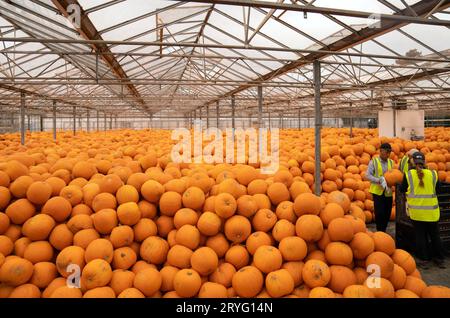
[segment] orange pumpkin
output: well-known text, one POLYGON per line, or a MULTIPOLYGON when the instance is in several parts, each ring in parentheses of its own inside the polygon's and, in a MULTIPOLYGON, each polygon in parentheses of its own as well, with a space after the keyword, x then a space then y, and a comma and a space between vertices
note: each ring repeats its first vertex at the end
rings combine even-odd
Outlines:
POLYGON ((313 288, 318 287, 322 287, 326 286, 329 282, 331 278, 331 273, 329 268, 327 264, 321 261, 317 260, 308 260, 305 264, 302 270, 302 274, 303 280, 308 287, 313 288))
POLYGON ((261 272, 256 267, 252 266, 247 266, 242 268, 233 275, 232 282, 232 286, 237 295, 241 297, 249 298, 254 297, 259 294, 263 286, 264 282, 263 276, 261 272))

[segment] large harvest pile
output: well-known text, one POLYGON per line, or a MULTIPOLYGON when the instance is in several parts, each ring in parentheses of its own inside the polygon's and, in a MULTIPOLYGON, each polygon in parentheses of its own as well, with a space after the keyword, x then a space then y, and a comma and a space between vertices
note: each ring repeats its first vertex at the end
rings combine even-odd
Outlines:
POLYGON ((442 286, 429 286, 423 281, 412 256, 404 250, 396 249, 394 240, 385 233, 368 231, 365 224, 373 219, 373 204, 364 175, 371 157, 377 154, 380 144, 386 140, 393 145, 392 159, 397 162, 408 149, 418 148, 425 153, 429 167, 438 170, 441 181, 450 181, 450 129, 432 128, 426 130, 426 141, 420 142, 376 138, 376 130, 354 129, 355 138, 348 138, 348 129, 324 129, 322 137, 322 196, 312 195, 314 167, 313 131, 309 129, 300 131, 288 130, 281 132, 280 169, 275 175, 261 175, 257 165, 229 164, 173 164, 168 156, 174 143, 170 138, 170 132, 153 130, 80 133, 75 137, 68 133, 60 133, 55 144, 48 133, 35 133, 25 146, 20 146, 17 134, 0 136, 0 265, 0 297, 336 297, 450 297, 450 289, 442 286), (79 269, 81 288, 70 288, 66 281, 76 282, 79 269), (380 280, 368 276, 374 268, 379 270, 380 280))

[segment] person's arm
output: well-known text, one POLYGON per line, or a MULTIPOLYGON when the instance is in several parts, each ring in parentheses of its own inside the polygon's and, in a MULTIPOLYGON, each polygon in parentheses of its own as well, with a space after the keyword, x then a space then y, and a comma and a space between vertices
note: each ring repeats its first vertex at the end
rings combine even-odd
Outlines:
POLYGON ((407 192, 408 186, 408 184, 406 174, 404 174, 402 182, 400 186, 399 190, 404 193, 407 192))
POLYGON ((405 156, 403 156, 399 162, 398 167, 398 168, 402 173, 404 169, 405 159, 404 160, 405 156))
POLYGON ((374 176, 374 172, 375 168, 374 167, 374 163, 372 159, 369 163, 366 173, 366 177, 369 181, 373 183, 380 184, 381 181, 380 178, 374 176))

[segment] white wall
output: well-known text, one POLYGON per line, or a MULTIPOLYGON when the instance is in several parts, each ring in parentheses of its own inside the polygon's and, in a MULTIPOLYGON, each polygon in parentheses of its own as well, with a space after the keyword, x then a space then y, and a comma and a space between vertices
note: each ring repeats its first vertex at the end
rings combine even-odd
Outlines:
MULTIPOLYGON (((395 116, 396 123, 395 124, 395 137, 406 139, 410 139, 411 131, 414 130, 417 136, 424 136, 424 110, 397 110, 395 116)), ((386 111, 380 111, 378 114, 379 137, 394 137, 394 110, 388 110, 386 111)))
POLYGON ((393 121, 393 111, 389 110, 390 111, 379 111, 378 114, 378 119, 379 137, 393 137, 394 135, 394 131, 393 126, 394 128, 393 121))
POLYGON ((416 136, 424 136, 425 132, 424 131, 424 110, 401 110, 397 116, 398 117, 396 131, 398 137, 405 139, 410 139, 412 129, 414 129, 416 136))

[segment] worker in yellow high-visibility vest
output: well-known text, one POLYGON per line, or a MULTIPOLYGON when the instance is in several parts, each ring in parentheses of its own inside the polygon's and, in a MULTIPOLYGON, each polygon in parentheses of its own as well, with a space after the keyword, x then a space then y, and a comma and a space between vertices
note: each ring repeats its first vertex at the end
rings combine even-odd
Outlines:
POLYGON ((413 154, 420 151, 414 148, 414 149, 409 150, 402 158, 400 161, 399 166, 399 170, 405 174, 407 173, 410 167, 413 154))
MULTIPOLYGON (((402 158, 399 163, 399 167, 398 168, 404 175, 408 173, 408 171, 414 167, 414 164, 412 160, 412 155, 417 152, 419 152, 419 150, 415 148, 413 148, 408 151, 402 158)), ((404 193, 399 193, 397 198, 401 198, 402 202, 403 201, 405 200, 404 193)), ((408 204, 406 201, 405 206, 405 207, 408 212, 408 204)))
POLYGON ((366 177, 371 183, 369 191, 372 195, 374 203, 374 207, 375 219, 377 231, 381 231, 385 232, 390 218, 393 201, 391 188, 387 186, 386 181, 383 176, 387 171, 393 169, 393 160, 389 159, 392 149, 390 143, 383 143, 380 147, 380 154, 378 157, 374 157, 369 163, 366 173, 366 177))
POLYGON ((426 263, 432 259, 440 268, 445 268, 444 263, 444 253, 442 244, 439 233, 438 222, 440 218, 440 211, 436 191, 440 185, 437 172, 425 168, 425 157, 423 153, 419 152, 415 152, 412 156, 414 167, 405 174, 400 190, 406 194, 409 215, 413 223, 416 237, 416 253, 420 261, 419 265, 424 269, 429 265, 426 263))

